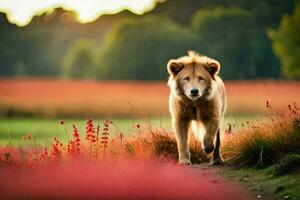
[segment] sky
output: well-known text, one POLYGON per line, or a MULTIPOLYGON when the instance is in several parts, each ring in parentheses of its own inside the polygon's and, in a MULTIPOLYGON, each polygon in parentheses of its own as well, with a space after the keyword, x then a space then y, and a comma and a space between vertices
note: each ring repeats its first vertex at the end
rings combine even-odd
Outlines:
POLYGON ((40 15, 55 8, 61 7, 66 10, 73 11, 76 13, 78 21, 82 23, 92 22, 102 15, 105 14, 114 14, 119 12, 125 9, 127 9, 136 14, 141 14, 154 8, 158 0, 0 0, 0 12, 6 13, 9 21, 14 24, 21 26, 25 26, 30 23, 30 22, 35 15, 40 15))

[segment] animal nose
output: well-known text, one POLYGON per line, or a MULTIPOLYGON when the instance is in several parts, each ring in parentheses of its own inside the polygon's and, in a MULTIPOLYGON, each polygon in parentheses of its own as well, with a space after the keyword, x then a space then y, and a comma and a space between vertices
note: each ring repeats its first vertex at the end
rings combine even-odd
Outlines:
POLYGON ((193 95, 197 95, 199 91, 197 90, 199 89, 193 88, 191 91, 192 96, 193 95))

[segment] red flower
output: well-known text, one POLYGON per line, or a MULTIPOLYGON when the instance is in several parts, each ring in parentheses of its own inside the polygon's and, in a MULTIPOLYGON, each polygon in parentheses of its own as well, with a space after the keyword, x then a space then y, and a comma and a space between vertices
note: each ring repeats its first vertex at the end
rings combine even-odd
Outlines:
POLYGON ((96 141, 94 140, 95 134, 95 130, 93 122, 93 120, 89 118, 87 121, 86 128, 86 139, 91 141, 92 142, 96 141))
POLYGON ((75 153, 80 154, 80 136, 77 128, 73 123, 73 140, 70 141, 68 147, 68 152, 71 153, 75 153))
POLYGON ((26 136, 24 136, 21 138, 25 141, 26 140, 26 136))

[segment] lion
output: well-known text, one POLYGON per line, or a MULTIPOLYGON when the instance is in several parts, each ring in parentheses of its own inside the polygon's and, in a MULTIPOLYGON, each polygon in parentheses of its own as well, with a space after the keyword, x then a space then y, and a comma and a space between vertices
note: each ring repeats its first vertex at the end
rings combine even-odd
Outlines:
POLYGON ((193 132, 197 137, 202 139, 202 149, 208 154, 213 153, 211 161, 212 165, 222 164, 224 162, 221 155, 220 148, 221 143, 220 138, 220 125, 224 117, 226 109, 226 92, 224 84, 222 80, 218 75, 220 70, 220 63, 216 60, 199 54, 194 51, 188 51, 188 55, 175 59, 171 59, 166 66, 170 76, 168 82, 170 90, 169 103, 169 107, 172 119, 172 123, 176 138, 179 157, 178 164, 191 164, 188 140, 189 142, 189 131, 193 132), (204 133, 203 137, 199 137, 201 132, 200 130, 201 126, 204 133), (192 122, 197 126, 196 130, 192 130, 192 122))

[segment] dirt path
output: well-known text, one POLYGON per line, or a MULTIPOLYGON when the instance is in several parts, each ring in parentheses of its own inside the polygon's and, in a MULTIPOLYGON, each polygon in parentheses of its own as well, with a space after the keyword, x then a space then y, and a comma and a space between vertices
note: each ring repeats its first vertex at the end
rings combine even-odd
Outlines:
POLYGON ((247 191, 247 195, 248 195, 254 199, 272 200, 276 199, 273 193, 266 188, 266 184, 264 180, 259 177, 241 170, 228 166, 224 165, 216 166, 212 167, 207 163, 203 163, 199 165, 193 165, 192 167, 193 169, 201 171, 201 173, 206 174, 212 174, 223 180, 225 180, 230 183, 230 184, 243 189, 243 190, 247 191))

